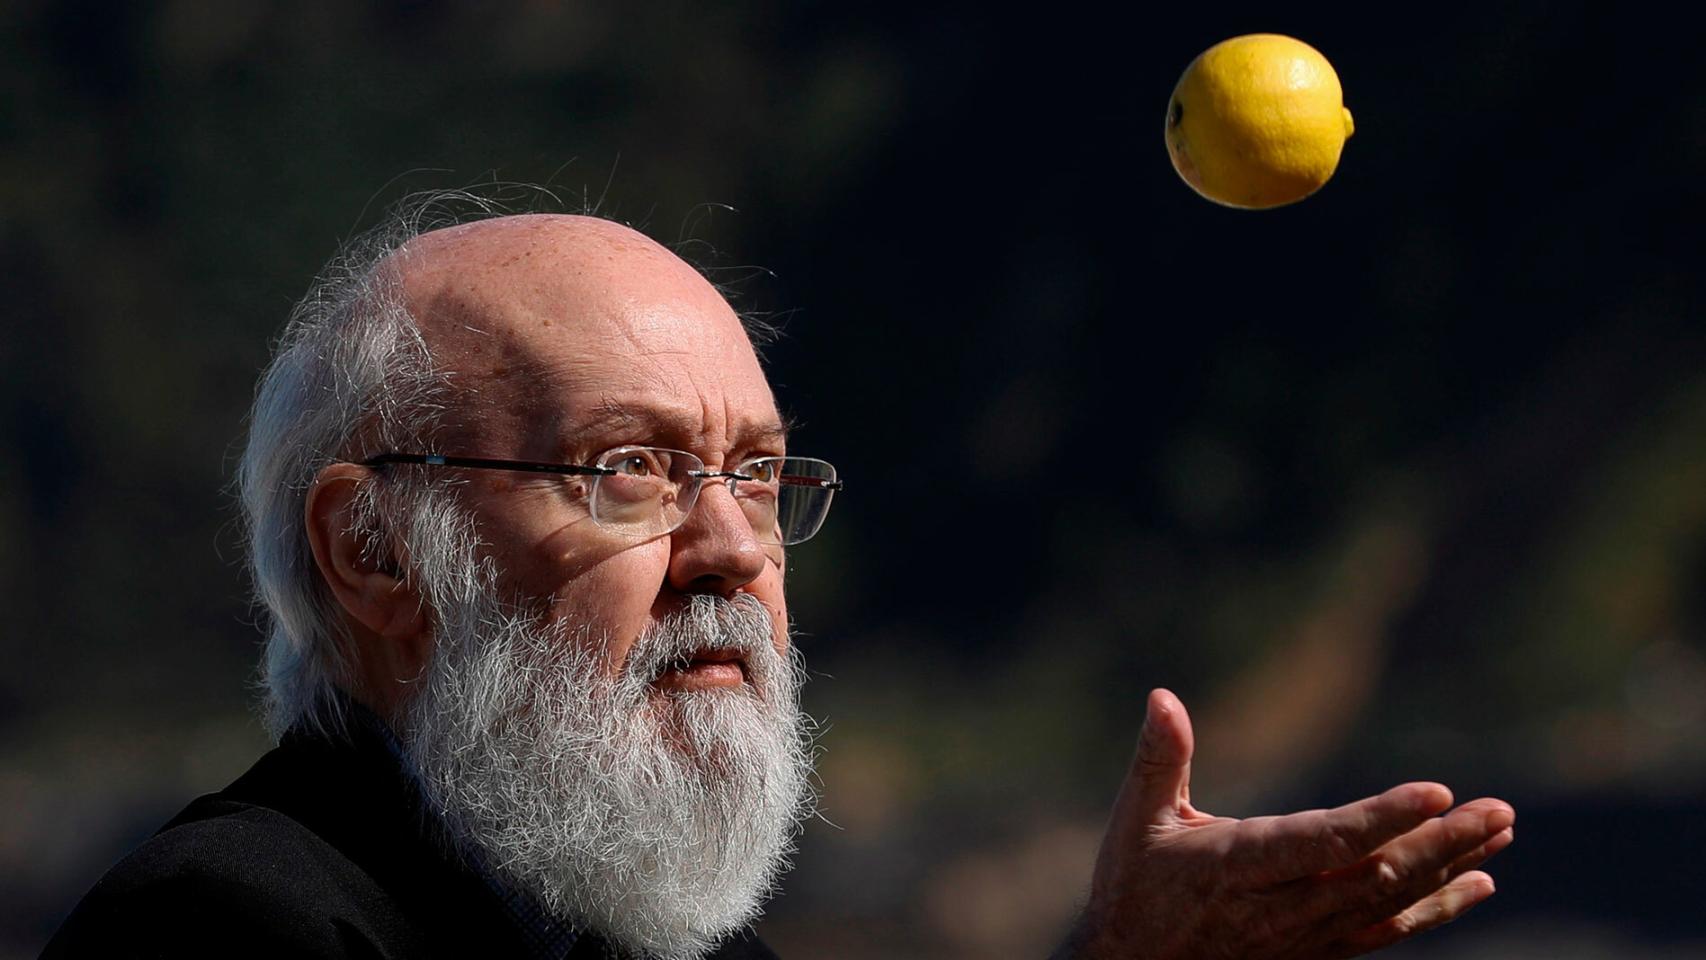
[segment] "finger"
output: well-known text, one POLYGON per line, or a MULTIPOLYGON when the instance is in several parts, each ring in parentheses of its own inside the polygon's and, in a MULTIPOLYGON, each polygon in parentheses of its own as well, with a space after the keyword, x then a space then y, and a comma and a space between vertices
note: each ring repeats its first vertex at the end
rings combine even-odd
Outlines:
POLYGON ((1478 800, 1431 820, 1390 843, 1352 867, 1293 884, 1298 919, 1318 924, 1319 935, 1329 939, 1348 935, 1367 926, 1384 922, 1438 891, 1451 880, 1452 867, 1468 861, 1510 827, 1515 813, 1499 800, 1478 800))
POLYGON ((1121 815, 1144 826, 1160 824, 1175 816, 1189 801, 1190 764, 1194 750, 1194 739, 1188 714, 1176 696, 1164 689, 1155 689, 1149 695, 1146 714, 1133 764, 1121 793, 1121 815))
POLYGON ((1325 955, 1336 958, 1353 957, 1381 949, 1414 935, 1452 921, 1491 896, 1496 890, 1490 875, 1477 871, 1463 874, 1444 887, 1395 916, 1352 933, 1329 946, 1325 955))
POLYGON ((1451 864, 1447 871, 1447 875, 1453 878, 1479 866, 1511 844, 1514 840, 1514 828, 1506 828, 1476 849, 1460 857, 1451 864))
POLYGON ((1382 794, 1329 810, 1313 810, 1281 817, 1250 818, 1239 826, 1241 837, 1228 855, 1228 866, 1256 886, 1295 880, 1354 865, 1387 843, 1411 831, 1448 808, 1452 799, 1449 789, 1437 783, 1411 783, 1395 787, 1382 794))

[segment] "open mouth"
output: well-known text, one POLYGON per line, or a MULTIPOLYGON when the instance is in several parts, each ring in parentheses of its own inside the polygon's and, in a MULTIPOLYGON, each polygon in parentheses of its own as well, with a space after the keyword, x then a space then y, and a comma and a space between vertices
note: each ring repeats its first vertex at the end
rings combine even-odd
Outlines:
POLYGON ((698 690, 740 686, 747 681, 747 668, 741 651, 733 649, 697 651, 669 663, 653 681, 654 686, 667 690, 698 690))

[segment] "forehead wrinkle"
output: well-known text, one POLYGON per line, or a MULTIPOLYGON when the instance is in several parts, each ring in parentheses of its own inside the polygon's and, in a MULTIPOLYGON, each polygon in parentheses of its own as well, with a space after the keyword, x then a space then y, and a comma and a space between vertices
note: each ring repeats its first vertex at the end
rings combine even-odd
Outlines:
MULTIPOLYGON (((625 431, 642 431, 655 436, 702 437, 705 433, 703 420, 685 408, 621 402, 613 396, 605 394, 584 417, 570 417, 567 422, 568 430, 577 436, 563 438, 564 447, 572 447, 579 437, 602 432, 625 431)), ((729 443, 785 443, 788 427, 787 422, 779 417, 773 420, 742 418, 733 422, 729 443)))

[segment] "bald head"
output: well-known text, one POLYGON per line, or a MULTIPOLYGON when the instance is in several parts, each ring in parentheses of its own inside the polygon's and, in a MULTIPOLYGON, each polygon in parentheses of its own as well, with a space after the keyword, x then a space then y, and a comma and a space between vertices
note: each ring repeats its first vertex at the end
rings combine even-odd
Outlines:
POLYGON ((426 233, 405 244, 389 260, 403 278, 405 295, 428 336, 447 345, 463 340, 464 327, 476 320, 511 328, 525 336, 549 330, 569 311, 606 313, 622 300, 659 299, 726 306, 714 288, 694 269, 654 241, 623 225, 587 216, 538 214, 503 217, 473 222, 426 233))
MULTIPOLYGON (((590 415, 654 387, 683 386, 711 394, 721 394, 707 377, 763 384, 763 375, 743 324, 718 291, 692 267, 654 241, 625 226, 597 218, 568 215, 520 215, 484 220, 429 232, 405 244, 386 261, 401 282, 404 299, 440 369, 448 375, 455 402, 440 439, 463 444, 476 439, 512 449, 485 449, 482 453, 548 457, 543 445, 562 439, 559 421, 567 413, 590 415), (561 389, 571 387, 583 403, 580 411, 563 410, 561 389)), ((714 429, 712 411, 677 409, 670 414, 697 418, 703 430, 714 429)), ((762 406, 774 409, 765 385, 762 406)))

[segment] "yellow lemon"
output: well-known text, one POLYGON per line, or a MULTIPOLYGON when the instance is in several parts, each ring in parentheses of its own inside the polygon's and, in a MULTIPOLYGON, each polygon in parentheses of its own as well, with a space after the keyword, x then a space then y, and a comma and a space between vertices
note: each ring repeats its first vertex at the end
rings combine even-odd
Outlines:
POLYGON ((1350 112, 1344 106, 1341 84, 1333 68, 1319 52, 1303 42, 1279 34, 1252 34, 1223 41, 1199 55, 1183 73, 1170 99, 1164 136, 1176 171, 1202 196, 1225 205, 1244 208, 1268 208, 1302 200, 1326 183, 1335 171, 1344 143, 1354 130, 1350 112))

